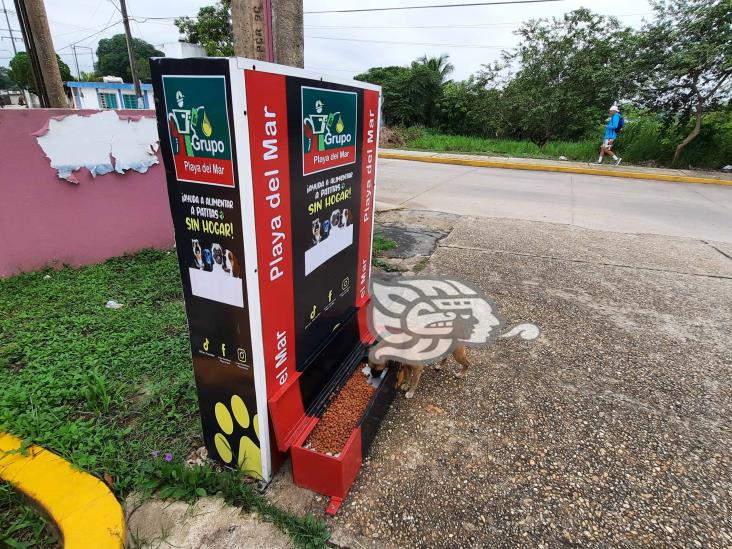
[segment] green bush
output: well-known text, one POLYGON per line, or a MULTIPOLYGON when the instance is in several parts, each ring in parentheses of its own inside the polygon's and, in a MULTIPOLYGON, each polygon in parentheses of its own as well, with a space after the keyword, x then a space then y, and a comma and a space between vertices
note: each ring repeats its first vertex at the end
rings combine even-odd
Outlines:
MULTIPOLYGON (((705 117, 700 135, 686 147, 677 165, 672 164, 675 148, 693 128, 693 122, 682 124, 675 122, 667 124, 655 114, 630 112, 626 117, 625 127, 617 139, 616 152, 628 163, 687 168, 717 169, 732 162, 732 110, 708 113, 705 117)), ((603 126, 597 126, 596 136, 577 141, 550 141, 541 147, 528 140, 506 139, 443 133, 424 127, 392 128, 399 138, 398 143, 394 145, 408 149, 444 152, 486 154, 486 155, 554 159, 564 156, 567 160, 588 162, 596 160, 603 133, 603 126)))

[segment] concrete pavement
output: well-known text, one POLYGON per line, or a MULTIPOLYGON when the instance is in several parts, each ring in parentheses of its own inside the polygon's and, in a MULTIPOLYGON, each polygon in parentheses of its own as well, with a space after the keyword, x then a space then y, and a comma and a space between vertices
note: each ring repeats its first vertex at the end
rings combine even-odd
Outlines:
POLYGON ((454 360, 442 371, 427 369, 414 399, 397 398, 382 425, 368 459, 339 515, 327 521, 337 544, 349 547, 726 547, 732 544, 731 497, 732 470, 731 383, 732 260, 717 249, 732 246, 666 236, 621 234, 546 223, 399 210, 380 214, 377 231, 400 224, 408 231, 444 232, 453 225, 420 276, 453 276, 472 282, 493 298, 509 326, 526 321, 538 324, 542 335, 532 343, 511 339, 467 352, 474 365, 463 380, 454 378, 454 360))
POLYGON ((660 182, 587 175, 483 168, 383 159, 379 162, 379 184, 376 197, 378 209, 400 208, 440 211, 462 215, 507 218, 566 224, 585 228, 617 232, 658 234, 732 243, 732 187, 660 182))

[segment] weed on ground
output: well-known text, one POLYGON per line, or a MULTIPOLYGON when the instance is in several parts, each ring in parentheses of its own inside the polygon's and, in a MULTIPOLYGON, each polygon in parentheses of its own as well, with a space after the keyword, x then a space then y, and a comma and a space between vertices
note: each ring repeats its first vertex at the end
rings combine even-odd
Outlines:
POLYGON ((199 416, 176 253, 148 250, 135 255, 116 258, 100 265, 30 273, 0 281, 0 417, 0 429, 56 452, 80 468, 106 481, 120 499, 133 490, 160 490, 162 497, 185 499, 207 493, 242 491, 238 497, 227 496, 227 501, 256 510, 289 533, 301 545, 317 544, 328 536, 319 520, 294 518, 272 507, 234 472, 218 472, 207 466, 196 471, 207 479, 198 492, 175 490, 191 483, 183 473, 168 477, 164 485, 156 486, 160 464, 183 471, 182 461, 201 444, 199 416), (118 309, 104 307, 110 299, 123 305, 118 309), (151 456, 170 454, 170 462, 151 456))
POLYGON ((378 257, 382 255, 385 251, 397 248, 397 243, 393 240, 376 233, 373 237, 373 244, 372 257, 378 257))

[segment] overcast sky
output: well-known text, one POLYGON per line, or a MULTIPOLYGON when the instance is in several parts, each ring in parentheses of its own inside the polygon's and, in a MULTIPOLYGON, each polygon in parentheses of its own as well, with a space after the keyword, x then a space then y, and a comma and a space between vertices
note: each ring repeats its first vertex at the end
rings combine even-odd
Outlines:
MULTIPOLYGON (((422 55, 449 54, 455 68, 454 79, 462 79, 479 70, 480 65, 499 58, 501 49, 511 48, 518 41, 512 32, 523 22, 530 19, 557 16, 582 6, 599 13, 616 15, 627 25, 638 26, 652 14, 647 0, 564 0, 540 4, 493 6, 335 14, 305 14, 305 67, 348 78, 373 66, 403 65, 422 55)), ((110 0, 45 0, 55 47, 72 71, 76 72, 70 43, 96 48, 98 40, 122 32, 121 16, 110 0), (109 25, 108 29, 91 36, 109 25)), ((210 4, 213 0, 128 0, 128 14, 140 21, 132 23, 132 34, 155 45, 177 41, 179 36, 172 18, 185 15, 194 16, 201 6, 210 4), (144 21, 144 17, 170 18, 144 21)), ((462 0, 304 0, 305 12, 333 9, 422 5, 445 3, 458 3, 462 0)), ((13 53, 4 18, 0 18, 0 65, 7 65, 13 53)), ((76 48, 81 71, 91 71, 92 61, 89 49, 76 48)), ((4 0, 9 11, 14 9, 13 0, 4 0)), ((11 11, 11 26, 17 30, 17 23, 11 11)), ((23 50, 22 41, 16 40, 16 48, 23 50)))

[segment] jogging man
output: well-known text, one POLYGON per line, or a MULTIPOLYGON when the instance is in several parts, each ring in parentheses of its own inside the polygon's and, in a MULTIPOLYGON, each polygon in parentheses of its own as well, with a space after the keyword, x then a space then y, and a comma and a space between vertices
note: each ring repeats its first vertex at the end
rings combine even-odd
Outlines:
POLYGON ((619 165, 622 160, 613 152, 613 144, 617 136, 618 131, 622 129, 623 121, 617 105, 614 105, 609 109, 610 117, 605 128, 603 143, 600 148, 600 155, 597 164, 601 164, 605 155, 611 155, 615 166, 619 165))

